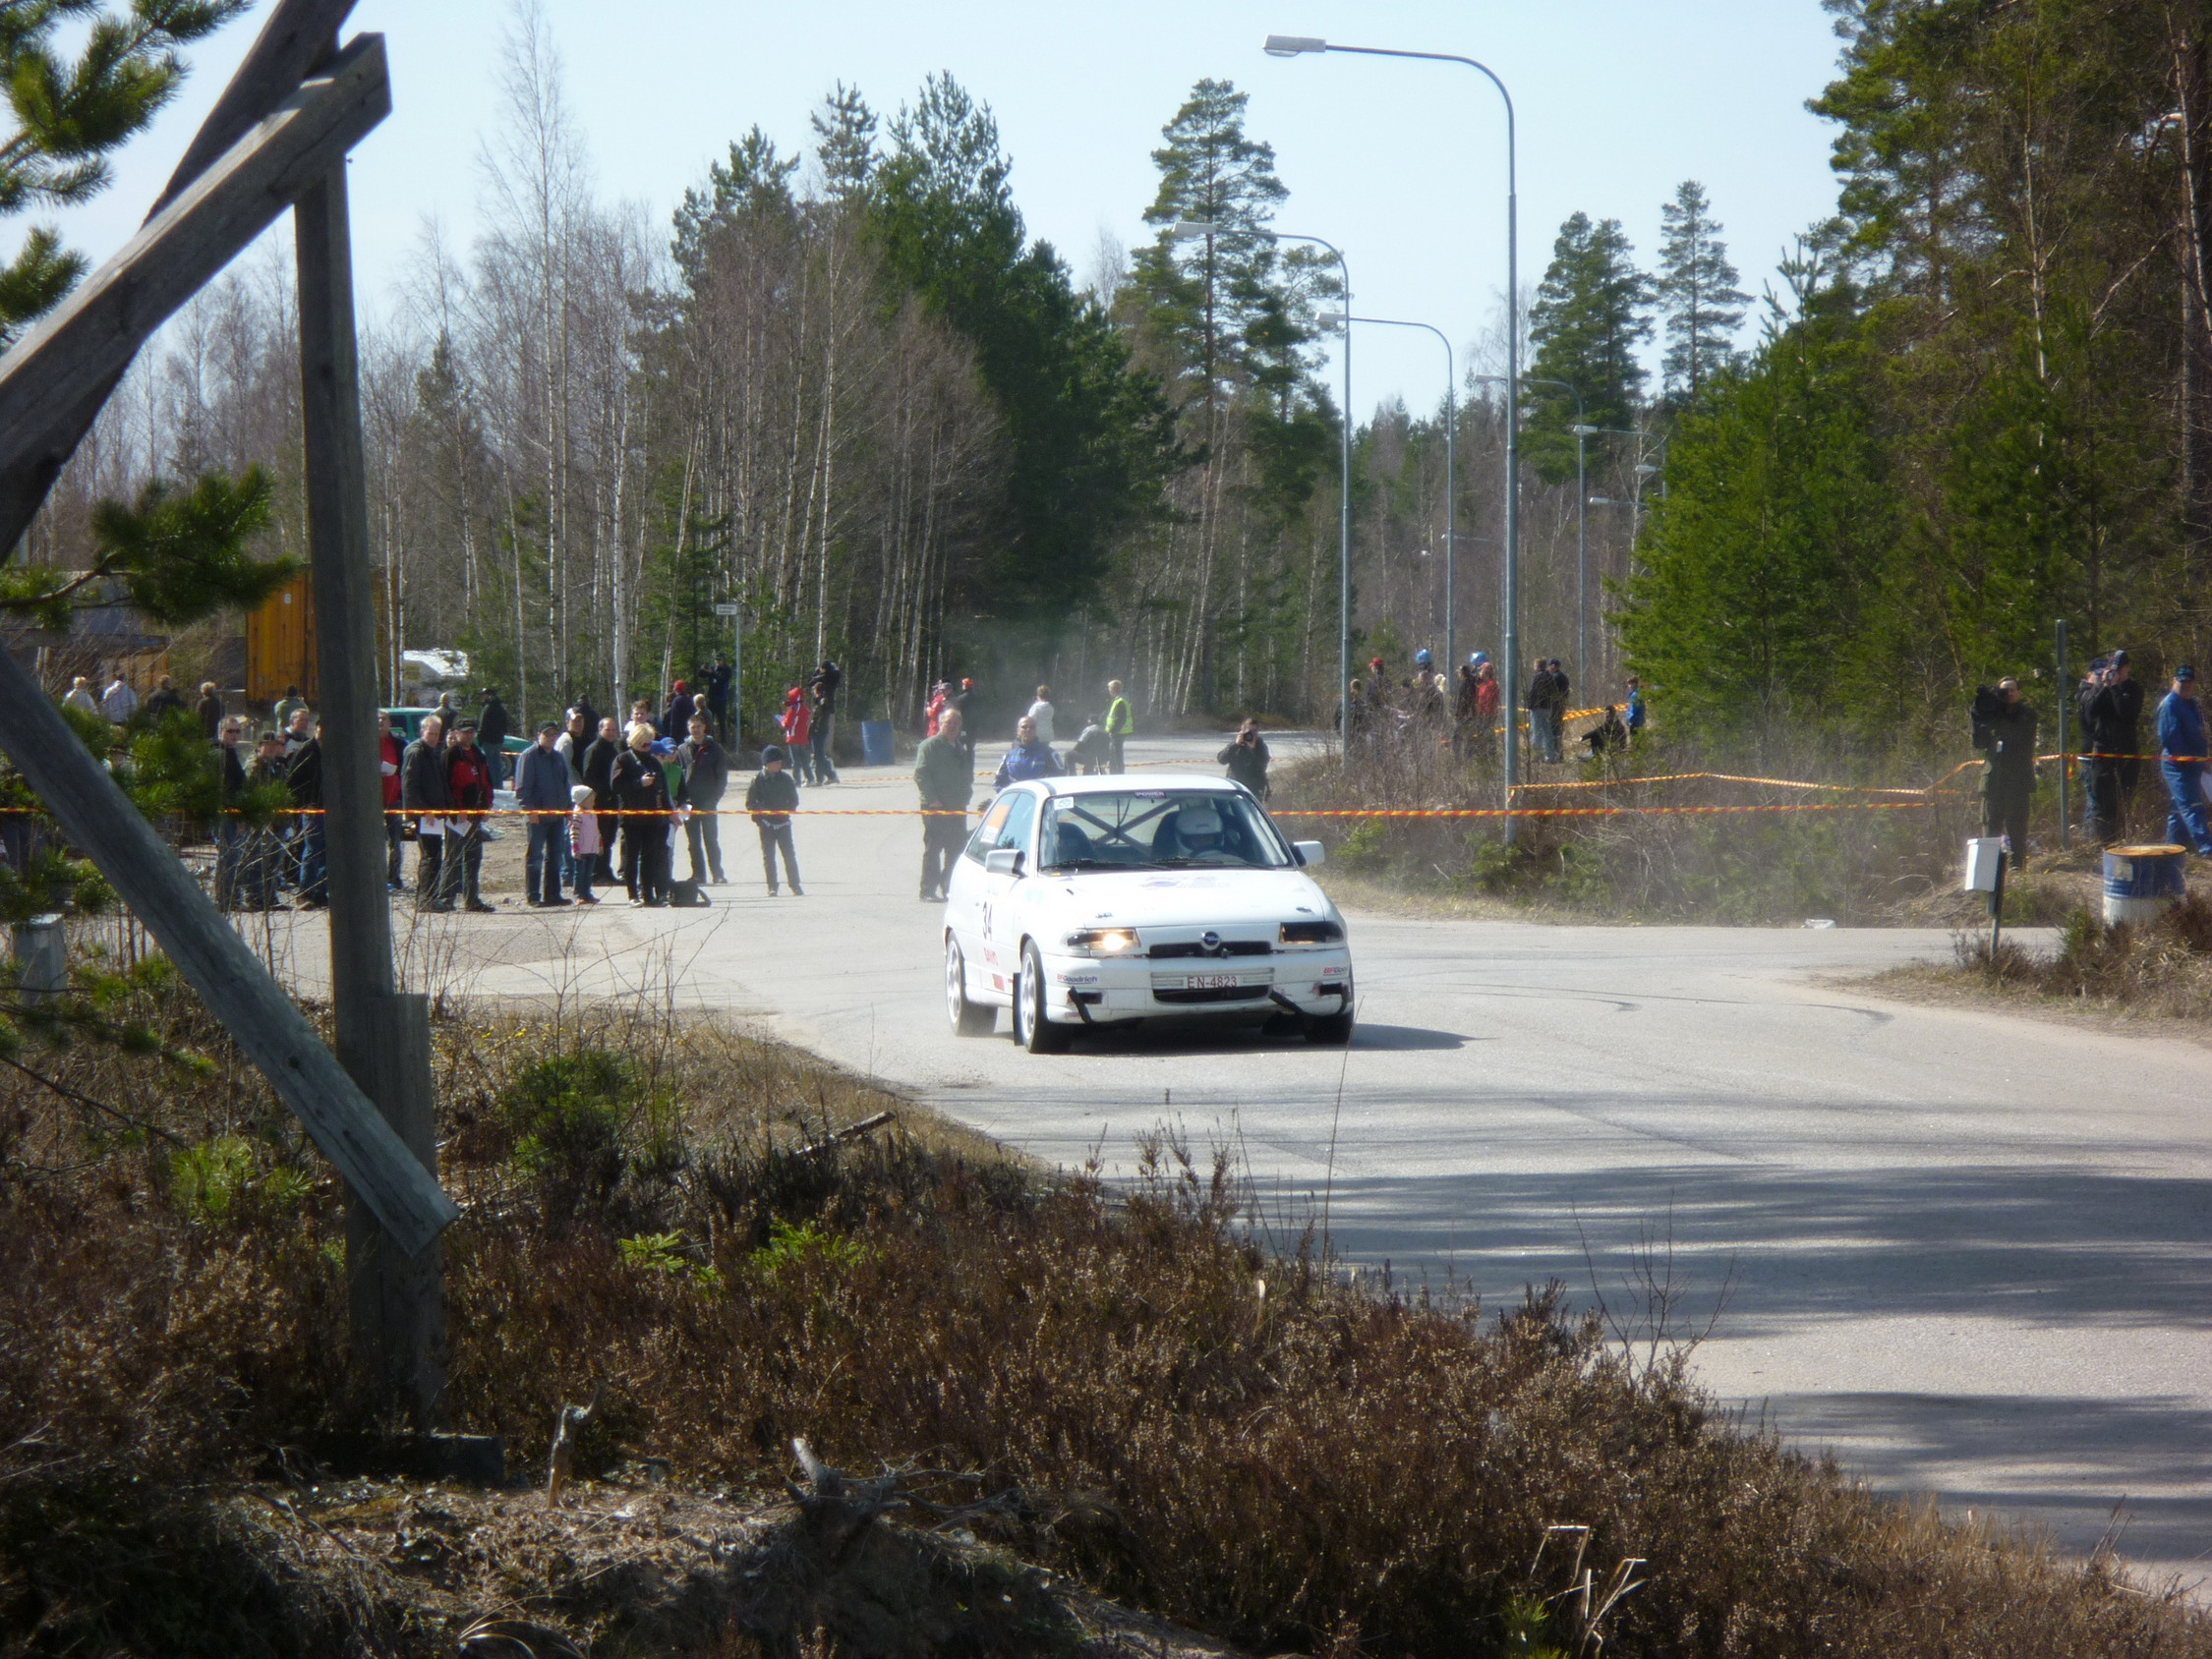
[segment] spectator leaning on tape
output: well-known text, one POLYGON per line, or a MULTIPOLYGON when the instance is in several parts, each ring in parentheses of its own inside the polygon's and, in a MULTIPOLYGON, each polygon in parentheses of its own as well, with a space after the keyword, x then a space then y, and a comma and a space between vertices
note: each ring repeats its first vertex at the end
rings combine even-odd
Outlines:
POLYGON ((2167 842, 2188 846, 2199 855, 2212 857, 2212 827, 2208 827, 2203 788, 2207 743, 2206 722, 2195 693, 2196 672, 2192 666, 2184 665, 2176 669, 2170 693, 2158 705, 2156 724, 2161 751, 2161 772, 2170 795, 2171 809, 2166 830, 2167 842))
POLYGON ((923 901, 943 901, 954 862, 960 856, 967 833, 966 811, 972 795, 972 764, 961 742, 962 717, 958 710, 947 708, 940 712, 937 733, 920 744, 913 773, 923 812, 960 816, 925 816, 922 821, 924 837, 919 895, 923 901))

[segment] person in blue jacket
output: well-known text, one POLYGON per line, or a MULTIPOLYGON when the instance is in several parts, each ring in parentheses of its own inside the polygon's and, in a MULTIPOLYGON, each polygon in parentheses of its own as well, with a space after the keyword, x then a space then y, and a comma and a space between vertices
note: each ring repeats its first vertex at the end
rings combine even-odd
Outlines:
POLYGON ((2176 669, 2170 693, 2157 708, 2156 729, 2161 751, 2161 770, 2172 803, 2166 830, 2168 843, 2190 846, 2200 856, 2212 857, 2212 827, 2208 827, 2203 787, 2207 742, 2206 723, 2194 690, 2196 675, 2192 666, 2184 665, 2176 669))
POLYGON ((1052 749, 1039 735, 1035 720, 1024 714, 1018 722, 1016 745, 1002 761, 994 779, 994 789, 1004 789, 1010 784, 1036 778, 1062 775, 1063 767, 1052 749))

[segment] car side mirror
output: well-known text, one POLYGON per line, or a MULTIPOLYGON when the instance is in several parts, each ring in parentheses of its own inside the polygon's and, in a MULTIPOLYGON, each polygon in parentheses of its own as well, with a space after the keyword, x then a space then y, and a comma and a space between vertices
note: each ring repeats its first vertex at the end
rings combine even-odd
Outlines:
POLYGON ((1019 849, 1005 848, 995 848, 986 852, 984 863, 988 874, 1006 876, 1020 876, 1024 855, 1019 849))
POLYGON ((1295 856, 1302 867, 1318 867, 1326 861, 1326 850, 1324 844, 1317 840, 1301 840, 1292 843, 1295 856))

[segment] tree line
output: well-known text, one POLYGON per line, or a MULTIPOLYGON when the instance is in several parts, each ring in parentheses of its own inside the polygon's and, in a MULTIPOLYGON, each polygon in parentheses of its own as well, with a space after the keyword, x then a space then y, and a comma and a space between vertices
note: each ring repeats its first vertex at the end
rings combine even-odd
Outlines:
MULTIPOLYGON (((1333 258, 1275 230, 1290 192, 1232 84, 1204 79, 1163 125, 1144 245, 1100 247, 1083 278, 1025 227, 990 109, 943 75, 884 116, 854 87, 833 88, 797 146, 751 127, 703 172, 665 225, 597 194, 542 20, 517 11, 485 159, 482 229, 465 249, 429 234, 391 310, 365 341, 367 423, 389 676, 402 647, 461 646, 533 720, 582 691, 604 707, 654 694, 729 647, 720 603, 744 612, 744 706, 756 726, 802 669, 828 656, 845 664, 856 712, 910 719, 938 676, 971 674, 1010 705, 1040 679, 1075 699, 1119 676, 1155 722, 1207 711, 1326 720, 1334 709, 1339 433, 1320 313, 1343 300, 1333 258)), ((1884 742, 1939 732, 1960 685, 2038 662, 2059 615, 2090 643, 2193 655, 2204 624, 2196 566, 2212 515, 2212 176, 2206 32, 2171 7, 2066 0, 1831 0, 1844 42, 1839 74, 1813 106, 1836 124, 1839 210, 1808 231, 1769 284, 1758 339, 1739 350, 1749 300, 1701 186, 1677 190, 1647 271, 1615 217, 1571 214, 1527 307, 1526 380, 1507 398, 1499 326, 1472 341, 1457 409, 1458 618, 1464 648, 1497 646, 1507 411, 1523 424, 1523 639, 1529 655, 1572 657, 1579 621, 1593 641, 1577 686, 1600 692, 1641 669, 1659 716, 1719 733, 1829 725, 1884 742), (1580 592, 1575 554, 1585 526, 1596 592, 1580 592)), ((30 542, 34 562, 79 569, 94 555, 96 508, 160 481, 261 468, 274 552, 301 545, 290 288, 275 258, 210 289, 167 334, 72 465, 30 542)), ((1361 658, 1442 644, 1445 409, 1443 399, 1367 411, 1353 433, 1354 630, 1361 658)))
POLYGON ((1655 703, 1708 728, 1762 734, 1796 726, 1881 744, 1958 743, 1964 688, 2007 674, 2052 674, 2054 622, 2068 621, 2076 658, 2125 645, 2150 677, 2202 657, 2208 641, 2204 558, 2212 522, 2212 329, 2206 272, 2212 250, 2212 23, 2200 9, 2140 0, 2030 0, 1995 7, 1954 0, 1827 0, 1845 42, 1838 75, 1811 106, 1834 124, 1839 211, 1807 233, 1783 267, 1758 346, 1681 409, 1636 572, 1621 587, 1621 624, 1630 658, 1658 686, 1655 703))

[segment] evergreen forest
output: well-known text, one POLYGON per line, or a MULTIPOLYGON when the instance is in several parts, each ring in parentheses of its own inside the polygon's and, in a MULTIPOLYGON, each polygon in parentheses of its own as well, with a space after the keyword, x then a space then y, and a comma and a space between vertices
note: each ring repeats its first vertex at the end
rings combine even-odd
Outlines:
MULTIPOLYGON (((736 133, 663 221, 600 197, 543 20, 515 13, 488 135, 482 228, 466 247, 427 231, 402 289, 364 332, 365 409, 389 682, 404 649, 461 647, 530 721, 582 693, 613 709, 729 652, 718 603, 743 606, 746 736, 813 661, 844 663, 859 714, 913 724, 933 679, 973 675, 990 712, 1048 679, 1081 700, 1118 675, 1150 725, 1248 714, 1326 723, 1335 708, 1340 422, 1353 419, 1354 631, 1358 658, 1443 647, 1444 404, 1342 409, 1322 358, 1343 288, 1328 251, 1275 233, 1291 189, 1234 84, 1202 79, 1162 118, 1145 242, 1070 258, 1028 234, 989 104, 947 74, 879 108, 859 87, 832 87, 803 134, 736 133)), ((1961 690, 2003 672, 2049 672, 2053 623, 2067 619, 2079 654, 2126 644, 2149 673, 2206 654, 2203 561, 2212 504, 2212 11, 2157 0, 1826 0, 1841 44, 1834 81, 1806 90, 1833 130, 1837 188, 1774 274, 1748 282, 1731 260, 1717 204, 1691 179, 1662 206, 1660 243, 1641 257, 1608 200, 1570 214, 1545 249, 1529 233, 1523 385, 1507 396, 1502 323, 1459 344, 1456 629, 1460 651, 1498 648, 1505 422, 1522 422, 1524 657, 1558 656, 1591 693, 1643 673, 1659 723, 1732 741, 1813 729, 1881 749, 1955 732, 1961 690)), ((31 564, 82 570, 98 555, 101 505, 199 475, 253 476, 268 496, 266 553, 297 554, 303 537, 289 267, 276 243, 198 299, 139 363, 30 533, 31 564)), ((77 274, 43 242, 25 277, 48 305, 77 274)))

